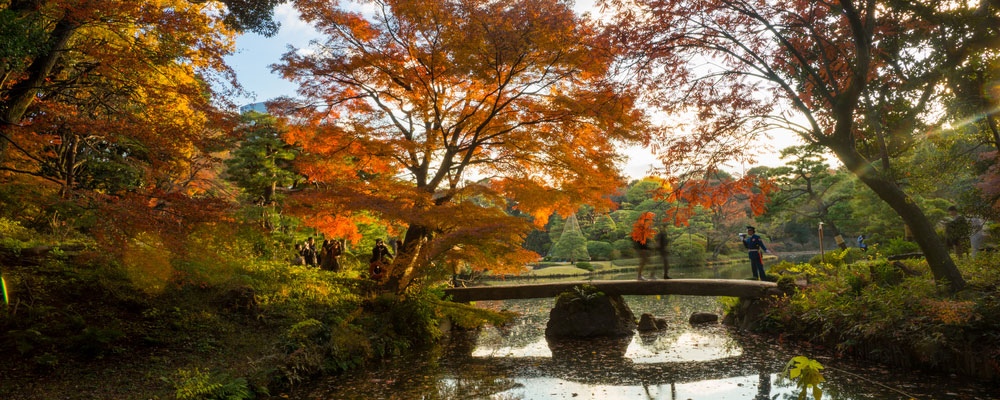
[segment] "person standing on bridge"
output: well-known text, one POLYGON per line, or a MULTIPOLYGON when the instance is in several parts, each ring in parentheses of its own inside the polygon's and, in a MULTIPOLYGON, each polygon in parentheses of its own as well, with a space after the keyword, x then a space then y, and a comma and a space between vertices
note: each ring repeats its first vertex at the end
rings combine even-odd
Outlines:
POLYGON ((751 226, 747 226, 747 234, 740 234, 741 239, 748 253, 750 259, 753 276, 754 279, 765 280, 767 279, 764 269, 762 259, 762 252, 769 252, 759 236, 755 234, 755 227, 751 226))
POLYGON ((669 275, 669 262, 668 258, 669 254, 669 238, 666 232, 666 228, 664 225, 659 231, 656 236, 656 246, 658 254, 661 258, 663 267, 663 279, 671 279, 669 275))
POLYGON ((633 244, 639 259, 638 274, 637 280, 648 280, 642 274, 644 268, 648 262, 649 258, 650 248, 648 241, 644 242, 633 239, 633 244))

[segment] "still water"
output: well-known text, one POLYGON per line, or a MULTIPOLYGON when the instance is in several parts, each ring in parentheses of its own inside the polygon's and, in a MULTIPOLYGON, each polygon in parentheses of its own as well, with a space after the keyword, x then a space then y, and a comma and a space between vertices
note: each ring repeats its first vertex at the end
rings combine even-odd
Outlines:
MULTIPOLYGON (((296 398, 323 399, 672 399, 796 399, 799 392, 794 382, 782 378, 782 371, 792 356, 805 355, 826 365, 823 399, 999 399, 998 389, 952 376, 926 375, 909 371, 895 371, 883 366, 835 359, 829 351, 783 343, 774 337, 739 333, 719 325, 692 328, 686 321, 692 312, 713 312, 722 315, 722 306, 716 298, 689 296, 625 296, 635 315, 650 313, 671 321, 668 330, 621 339, 598 339, 551 343, 543 335, 554 299, 541 299, 477 302, 478 307, 516 311, 521 315, 509 326, 453 335, 449 344, 361 371, 316 381, 292 394, 296 398)), ((671 275, 680 278, 742 278, 750 272, 745 266, 732 265, 707 268, 672 269, 671 275)), ((633 272, 610 279, 634 279, 633 272)))

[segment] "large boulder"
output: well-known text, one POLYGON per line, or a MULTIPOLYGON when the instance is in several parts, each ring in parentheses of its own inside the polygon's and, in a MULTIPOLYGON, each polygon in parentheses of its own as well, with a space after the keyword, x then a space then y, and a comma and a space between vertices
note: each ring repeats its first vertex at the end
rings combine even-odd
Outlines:
POLYGON ((691 325, 708 324, 713 324, 718 322, 718 315, 712 313, 698 312, 694 312, 689 318, 689 322, 691 325))
POLYGON ((557 299, 555 307, 551 310, 545 333, 547 338, 555 338, 621 337, 626 336, 631 336, 636 326, 635 318, 633 313, 620 295, 607 295, 588 285, 581 285, 561 294, 557 299))

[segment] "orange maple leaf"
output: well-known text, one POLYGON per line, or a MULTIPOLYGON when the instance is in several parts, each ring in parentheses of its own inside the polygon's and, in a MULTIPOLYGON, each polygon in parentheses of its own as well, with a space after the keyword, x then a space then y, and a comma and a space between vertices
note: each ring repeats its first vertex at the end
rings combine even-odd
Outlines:
POLYGON ((631 233, 632 239, 640 243, 644 244, 656 234, 656 230, 652 226, 655 214, 648 212, 644 212, 633 225, 633 229, 631 233))

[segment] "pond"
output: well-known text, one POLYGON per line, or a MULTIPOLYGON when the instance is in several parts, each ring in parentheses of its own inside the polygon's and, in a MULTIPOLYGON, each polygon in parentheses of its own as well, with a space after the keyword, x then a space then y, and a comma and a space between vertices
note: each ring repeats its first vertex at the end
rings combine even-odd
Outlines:
MULTIPOLYGON (((740 399, 795 399, 798 394, 795 383, 782 378, 781 372, 792 357, 801 354, 820 361, 825 367, 824 399, 994 399, 1000 392, 994 388, 952 376, 927 375, 911 371, 897 371, 887 367, 835 359, 825 350, 801 348, 773 337, 738 333, 719 325, 692 327, 686 321, 692 312, 713 312, 721 315, 723 307, 717 298, 688 296, 624 296, 636 316, 646 312, 670 320, 669 328, 655 334, 638 334, 626 339, 602 339, 549 343, 543 334, 554 299, 539 299, 479 302, 476 306, 515 311, 521 314, 511 325, 501 329, 490 327, 476 333, 455 334, 447 345, 339 376, 320 379, 293 393, 294 398, 325 399, 740 399)), ((747 266, 731 265, 709 268, 672 269, 671 274, 679 278, 742 278, 750 274, 747 266)), ((634 279, 633 272, 610 279, 634 279)))

